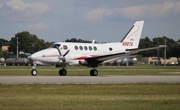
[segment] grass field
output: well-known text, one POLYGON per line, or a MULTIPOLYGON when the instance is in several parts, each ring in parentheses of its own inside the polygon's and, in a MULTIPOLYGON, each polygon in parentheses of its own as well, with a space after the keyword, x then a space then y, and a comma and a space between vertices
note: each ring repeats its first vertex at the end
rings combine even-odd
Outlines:
MULTIPOLYGON (((99 75, 180 75, 180 66, 161 66, 143 65, 139 65, 137 66, 100 66, 97 68, 99 72, 99 75)), ((29 69, 29 71, 27 66, 5 66, 7 67, 0 66, 0 76, 22 76, 20 75, 26 76, 30 76, 31 69, 29 69)), ((89 72, 91 68, 80 66, 71 66, 67 68, 68 75, 71 76, 89 76, 89 72)), ((45 76, 59 76, 58 72, 60 68, 56 68, 53 66, 37 66, 38 74, 38 75, 45 76)))
MULTIPOLYGON (((180 110, 180 83, 151 83, 153 84, 145 83, 141 83, 139 84, 59 84, 61 85, 55 84, 0 84, 0 110, 63 110, 110 110, 172 110, 180 110)), ((180 66, 153 66, 141 65, 139 66, 119 67, 101 66, 97 68, 99 71, 99 75, 180 75, 180 66)), ((8 67, 0 67, 0 76, 31 76, 30 71, 27 66, 14 66, 8 67)), ((72 66, 67 68, 68 74, 66 75, 73 76, 89 76, 89 72, 90 68, 78 66, 76 67, 72 66)), ((38 66, 37 68, 39 76, 55 76, 62 77, 57 74, 59 69, 52 66, 38 66)))
POLYGON ((77 110, 121 110, 119 109, 126 110, 180 110, 180 84, 168 84, 160 83, 158 84, 95 84, 97 85, 89 84, 77 84, 79 85, 73 84, 51 85, 39 84, 27 85, 23 84, 15 85, 8 85, 0 84, 0 109, 3 110, 41 110, 39 109, 46 110, 77 110))

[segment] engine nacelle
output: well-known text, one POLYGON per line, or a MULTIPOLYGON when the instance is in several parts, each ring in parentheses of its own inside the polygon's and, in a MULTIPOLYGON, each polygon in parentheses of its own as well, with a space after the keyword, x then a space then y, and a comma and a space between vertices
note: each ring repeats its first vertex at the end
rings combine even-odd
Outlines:
POLYGON ((4 58, 0 58, 0 63, 4 64, 5 60, 4 58))

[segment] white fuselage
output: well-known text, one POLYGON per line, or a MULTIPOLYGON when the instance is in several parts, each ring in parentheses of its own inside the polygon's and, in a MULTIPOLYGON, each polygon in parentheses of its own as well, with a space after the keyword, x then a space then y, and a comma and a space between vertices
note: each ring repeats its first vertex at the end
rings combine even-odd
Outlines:
MULTIPOLYGON (((112 43, 97 44, 95 43, 79 43, 61 42, 57 42, 53 44, 60 44, 59 48, 62 54, 66 53, 67 50, 70 50, 68 54, 66 55, 65 59, 67 64, 70 65, 79 65, 79 61, 84 61, 85 58, 90 57, 103 55, 116 53, 119 52, 125 52, 126 49, 130 49, 128 47, 128 45, 124 45, 124 44, 120 42, 112 43)), ((31 59, 35 60, 36 62, 36 64, 45 65, 50 65, 59 63, 63 62, 57 58, 60 56, 58 51, 57 49, 50 46, 50 48, 45 49, 35 53, 32 56, 31 54, 31 59)), ((132 50, 132 47, 131 48, 132 50)))

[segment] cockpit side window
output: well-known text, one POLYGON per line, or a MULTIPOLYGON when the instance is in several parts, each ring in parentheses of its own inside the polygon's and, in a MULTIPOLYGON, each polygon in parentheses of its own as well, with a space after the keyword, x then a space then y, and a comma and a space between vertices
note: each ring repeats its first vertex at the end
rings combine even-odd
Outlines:
POLYGON ((60 44, 53 44, 48 48, 59 48, 60 46, 60 44))

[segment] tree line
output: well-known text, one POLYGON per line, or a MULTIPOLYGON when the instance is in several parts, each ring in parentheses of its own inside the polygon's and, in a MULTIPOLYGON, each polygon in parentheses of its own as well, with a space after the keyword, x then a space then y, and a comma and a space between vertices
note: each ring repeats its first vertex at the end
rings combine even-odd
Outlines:
MULTIPOLYGON (((17 41, 18 38, 19 51, 28 52, 26 53, 31 53, 31 54, 35 52, 49 47, 53 42, 46 42, 42 39, 39 39, 35 34, 31 34, 27 31, 16 33, 14 38, 13 36, 9 41, 5 39, 1 38, 0 39, 0 47, 5 46, 9 46, 9 50, 7 51, 2 51, 2 49, 0 49, 0 58, 2 57, 6 59, 7 58, 12 54, 16 55, 17 41)), ((140 48, 145 48, 160 45, 165 45, 165 39, 166 41, 166 46, 167 44, 166 53, 166 57, 168 58, 172 57, 176 57, 178 60, 180 56, 180 39, 177 41, 174 40, 165 36, 162 37, 157 37, 152 39, 152 40, 147 37, 140 39, 139 49, 140 48)), ((164 57, 164 49, 160 49, 157 51, 158 50, 145 51, 137 54, 143 57, 157 56, 158 52, 160 57, 164 57)), ((65 42, 79 42, 90 43, 93 41, 89 41, 81 39, 72 38, 70 39, 65 40, 65 42)))

